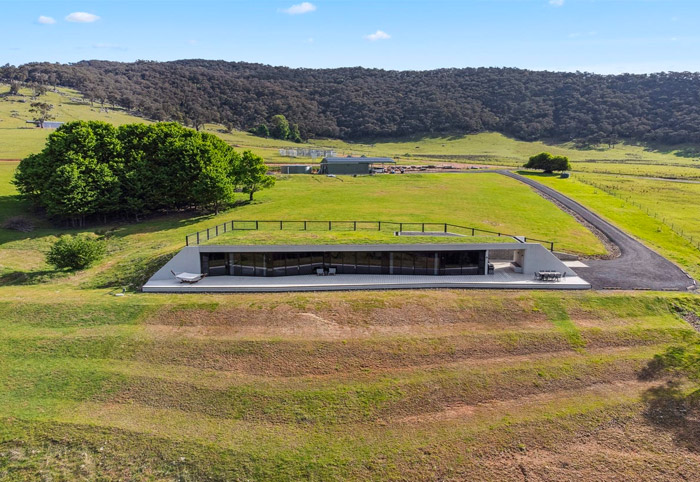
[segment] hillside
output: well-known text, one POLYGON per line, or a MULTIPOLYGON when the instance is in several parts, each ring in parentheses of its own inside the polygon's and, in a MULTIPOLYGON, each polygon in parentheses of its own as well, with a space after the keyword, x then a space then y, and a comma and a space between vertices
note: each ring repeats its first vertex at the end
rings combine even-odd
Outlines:
POLYGON ((69 86, 85 93, 89 98, 125 106, 156 120, 180 120, 193 125, 216 122, 244 130, 269 120, 274 114, 283 114, 299 125, 304 137, 321 136, 351 139, 406 136, 420 134, 460 134, 493 131, 524 140, 556 139, 562 141, 576 140, 583 144, 622 139, 670 144, 700 142, 700 104, 697 97, 700 74, 686 73, 604 76, 585 73, 540 72, 507 68, 447 69, 428 71, 389 71, 359 68, 319 69, 294 69, 247 63, 201 60, 181 60, 170 62, 133 62, 84 61, 73 64, 38 63, 0 67, 0 80, 69 86))

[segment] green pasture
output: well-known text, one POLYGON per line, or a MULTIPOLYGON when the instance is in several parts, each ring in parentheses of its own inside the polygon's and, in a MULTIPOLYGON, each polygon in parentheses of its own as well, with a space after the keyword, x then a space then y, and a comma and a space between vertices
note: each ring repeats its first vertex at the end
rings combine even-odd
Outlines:
POLYGON ((51 113, 57 122, 68 122, 78 120, 98 120, 107 122, 117 125, 136 122, 147 122, 143 119, 127 114, 122 108, 105 105, 103 109, 99 102, 92 105, 78 92, 71 89, 59 88, 56 92, 50 91, 36 99, 32 99, 32 91, 28 89, 20 89, 20 95, 13 96, 9 95, 9 86, 0 84, 0 159, 20 159, 43 148, 46 138, 53 130, 36 128, 33 124, 28 124, 26 120, 32 120, 34 114, 30 112, 32 102, 36 101, 45 102, 55 106, 51 113))
POLYGON ((698 201, 700 193, 700 185, 670 181, 646 180, 616 176, 585 174, 577 174, 568 179, 562 179, 557 176, 531 173, 524 173, 580 202, 678 264, 696 278, 700 277, 700 249, 696 246, 700 236, 700 205, 698 201), (597 188, 590 183, 604 187, 604 189, 597 188))

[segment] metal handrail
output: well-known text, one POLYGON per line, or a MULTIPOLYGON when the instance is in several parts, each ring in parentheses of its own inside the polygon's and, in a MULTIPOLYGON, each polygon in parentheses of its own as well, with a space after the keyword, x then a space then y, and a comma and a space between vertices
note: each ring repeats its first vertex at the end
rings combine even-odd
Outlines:
POLYGON ((420 226, 422 232, 426 232, 426 226, 436 226, 441 228, 443 233, 451 233, 458 234, 455 229, 470 231, 473 237, 479 232, 501 237, 510 237, 519 242, 533 241, 544 244, 549 244, 550 251, 554 251, 554 241, 528 237, 524 237, 468 226, 455 225, 450 223, 426 222, 406 222, 384 221, 347 220, 231 220, 206 229, 186 235, 186 246, 199 245, 204 241, 209 240, 229 231, 260 230, 261 225, 275 224, 279 226, 279 230, 284 230, 285 225, 302 225, 304 231, 308 231, 309 225, 323 225, 325 230, 332 231, 334 225, 351 225, 353 231, 357 231, 359 224, 361 230, 373 230, 382 231, 382 227, 398 227, 399 232, 404 231, 404 226, 420 226), (362 225, 370 225, 372 228, 363 228, 362 225))

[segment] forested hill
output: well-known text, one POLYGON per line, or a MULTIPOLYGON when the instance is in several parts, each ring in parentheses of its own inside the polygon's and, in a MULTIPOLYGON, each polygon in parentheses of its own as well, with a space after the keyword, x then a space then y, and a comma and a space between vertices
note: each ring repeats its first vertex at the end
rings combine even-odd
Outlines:
POLYGON ((540 72, 508 68, 446 69, 427 71, 389 71, 359 68, 319 69, 294 69, 246 63, 200 60, 124 63, 101 61, 86 61, 68 65, 41 63, 0 67, 0 78, 4 81, 35 82, 77 88, 93 99, 121 105, 157 120, 177 120, 193 125, 215 121, 243 130, 268 121, 273 115, 283 114, 292 122, 299 124, 303 136, 325 136, 349 139, 387 137, 437 133, 444 134, 496 131, 524 140, 545 139, 603 141, 612 138, 668 143, 700 142, 700 73, 671 73, 607 76, 579 73, 540 72))

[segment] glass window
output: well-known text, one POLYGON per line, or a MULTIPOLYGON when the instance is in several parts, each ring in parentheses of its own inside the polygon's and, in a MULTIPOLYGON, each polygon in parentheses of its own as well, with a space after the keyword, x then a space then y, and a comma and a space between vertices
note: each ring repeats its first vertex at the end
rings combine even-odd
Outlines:
POLYGON ((415 252, 415 275, 424 275, 433 274, 432 265, 433 253, 427 252, 415 252))
POLYGON ((343 252, 329 252, 329 267, 335 267, 338 274, 344 273, 343 268, 343 252))
POLYGON ((441 273, 447 275, 461 275, 461 267, 460 252, 441 252, 441 273))
POLYGON ((284 254, 286 265, 286 276, 294 276, 299 275, 300 270, 299 267, 299 260, 298 253, 286 253, 284 254))
POLYGON ((370 253, 366 252, 356 252, 356 261, 357 265, 356 274, 370 274, 370 253))
POLYGON ((344 252, 343 255, 343 269, 345 274, 356 274, 356 253, 352 252, 344 252))
POLYGON ((299 267, 301 275, 307 275, 313 273, 312 262, 312 257, 310 253, 299 253, 299 267))
POLYGON ((401 263, 400 274, 407 275, 414 275, 415 259, 414 253, 408 252, 403 252, 401 258, 401 263))
POLYGON ((226 271, 226 253, 208 253, 208 276, 219 276, 227 274, 226 271))
POLYGON ((241 253, 241 275, 246 276, 254 276, 255 272, 254 268, 255 264, 254 253, 241 253))

